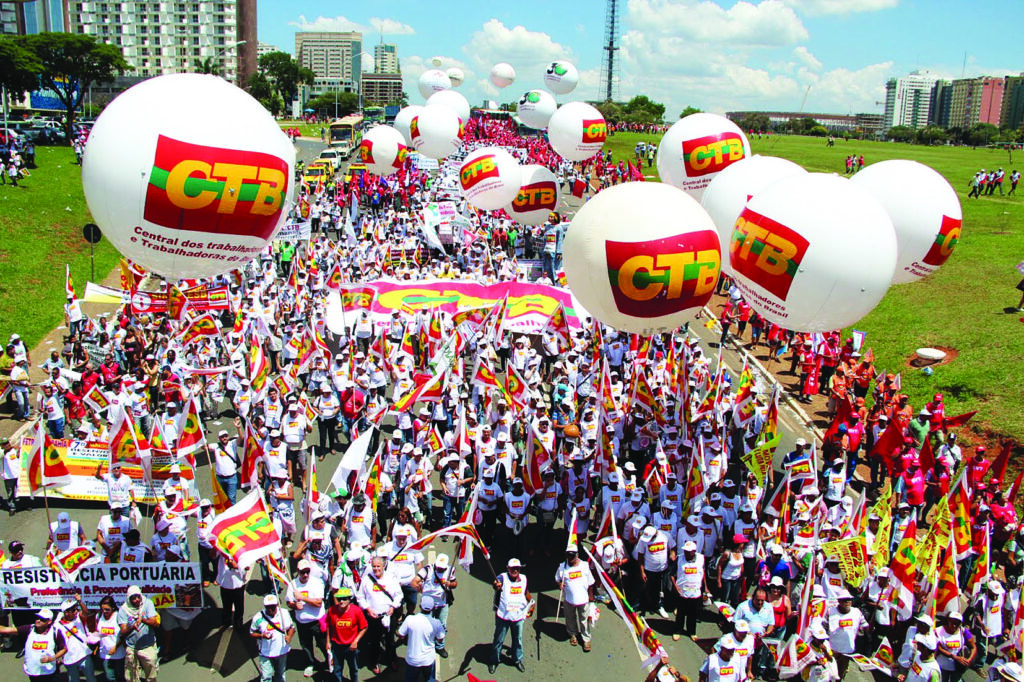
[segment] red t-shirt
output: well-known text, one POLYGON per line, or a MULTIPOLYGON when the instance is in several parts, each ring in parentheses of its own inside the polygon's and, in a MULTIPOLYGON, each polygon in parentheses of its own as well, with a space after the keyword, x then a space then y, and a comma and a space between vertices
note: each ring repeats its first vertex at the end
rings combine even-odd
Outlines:
POLYGON ((344 610, 337 604, 330 607, 327 613, 328 630, 331 641, 338 644, 345 645, 351 644, 359 633, 369 627, 362 609, 357 605, 353 603, 344 610))

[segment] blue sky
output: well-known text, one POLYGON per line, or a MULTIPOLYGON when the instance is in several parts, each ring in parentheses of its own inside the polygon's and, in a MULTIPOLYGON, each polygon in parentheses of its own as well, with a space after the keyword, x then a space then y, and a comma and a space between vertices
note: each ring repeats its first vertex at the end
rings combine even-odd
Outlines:
MULTIPOLYGON (((642 93, 666 104, 669 121, 687 104, 718 112, 737 109, 799 110, 806 94, 805 111, 837 113, 881 112, 885 80, 920 68, 944 77, 1017 74, 1024 70, 1024 58, 1011 34, 992 35, 999 18, 960 0, 767 0, 743 2, 700 0, 621 0, 620 99, 642 93)), ((465 70, 466 80, 459 90, 474 105, 486 99, 511 102, 528 89, 540 87, 545 64, 560 57, 572 61, 581 72, 580 86, 559 101, 598 98, 605 8, 598 0, 519 0, 497 3, 428 3, 401 0, 385 3, 344 3, 310 0, 300 3, 266 0, 259 4, 259 39, 291 52, 298 30, 362 30, 367 51, 381 39, 397 44, 410 103, 422 103, 415 82, 434 57, 465 70), (517 71, 516 82, 502 91, 495 89, 487 79, 492 64, 509 61, 517 71)))

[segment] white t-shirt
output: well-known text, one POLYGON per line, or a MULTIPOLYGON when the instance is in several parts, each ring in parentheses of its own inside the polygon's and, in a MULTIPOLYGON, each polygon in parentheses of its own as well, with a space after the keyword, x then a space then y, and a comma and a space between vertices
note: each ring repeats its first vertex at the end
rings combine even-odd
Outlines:
POLYGON ((852 607, 849 612, 844 614, 835 609, 830 610, 828 617, 828 625, 827 629, 830 634, 830 643, 833 650, 838 653, 849 654, 854 653, 857 634, 866 624, 860 610, 852 607))
POLYGON ((668 539, 663 532, 657 530, 654 536, 650 541, 640 541, 637 546, 637 555, 643 552, 644 558, 644 567, 645 571, 663 571, 667 569, 669 558, 669 543, 668 539))
POLYGON ((293 621, 287 610, 278 607, 277 612, 272 619, 264 610, 259 611, 253 618, 249 632, 264 634, 270 633, 272 635, 269 639, 263 638, 257 640, 260 655, 271 658, 286 654, 290 651, 290 645, 286 640, 286 634, 293 625, 293 621))
POLYGON ((575 566, 570 566, 566 563, 561 564, 556 573, 556 582, 562 582, 565 596, 566 603, 575 606, 581 606, 589 603, 589 587, 594 584, 595 580, 588 564, 579 560, 575 566))
POLYGON ((298 602, 298 606, 295 611, 295 621, 302 623, 316 621, 325 614, 325 608, 323 603, 324 593, 324 584, 322 580, 311 575, 305 583, 295 580, 287 592, 286 601, 292 602, 296 601, 296 597, 300 595, 309 599, 321 599, 320 607, 315 607, 304 602, 298 602))
POLYGON ((432 665, 435 661, 435 643, 444 635, 444 628, 439 621, 422 613, 418 613, 406 618, 398 630, 398 636, 407 637, 406 661, 408 665, 420 667, 432 665))

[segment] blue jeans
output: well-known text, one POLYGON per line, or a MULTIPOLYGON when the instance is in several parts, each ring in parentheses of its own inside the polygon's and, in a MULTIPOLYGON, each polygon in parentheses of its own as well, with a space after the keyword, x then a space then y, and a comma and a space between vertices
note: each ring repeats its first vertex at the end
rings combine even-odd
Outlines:
POLYGON ((495 621, 495 630, 492 651, 491 663, 496 664, 500 663, 500 656, 503 644, 507 634, 511 631, 512 636, 511 649, 511 654, 514 663, 519 663, 523 657, 523 645, 522 641, 523 621, 508 621, 496 616, 495 621))
POLYGON ((453 518, 456 519, 462 516, 464 505, 461 498, 450 497, 446 495, 442 495, 443 507, 443 528, 452 525, 453 518))
POLYGON ((95 682, 94 668, 91 655, 87 655, 83 660, 73 664, 65 664, 69 682, 78 682, 81 680, 88 682, 95 682))
POLYGON ((274 657, 270 657, 258 656, 258 666, 261 682, 284 682, 287 660, 287 654, 274 657))
POLYGON ((16 402, 15 419, 23 419, 28 417, 31 411, 30 409, 29 394, 27 390, 21 390, 15 387, 13 394, 16 402))
POLYGON ((544 273, 550 278, 553 283, 557 283, 556 271, 560 269, 561 259, 561 255, 545 253, 542 256, 542 268, 544 273))
POLYGON ((64 438, 65 419, 62 417, 54 420, 47 420, 47 430, 52 438, 64 438))
POLYGON ((358 651, 347 646, 336 643, 332 641, 330 644, 332 650, 333 660, 333 667, 331 672, 333 673, 337 682, 344 682, 343 672, 345 664, 348 663, 351 682, 358 682, 358 651))
POLYGON ((416 682, 419 680, 424 680, 424 682, 435 682, 435 663, 425 666, 418 666, 406 665, 406 682, 416 682))
POLYGON ((125 658, 119 659, 102 659, 102 666, 106 679, 110 682, 125 682, 125 658))
POLYGON ((226 496, 232 505, 235 505, 239 479, 237 472, 234 476, 227 477, 217 476, 217 479, 224 491, 226 496))
POLYGON ((444 605, 436 608, 429 612, 432 617, 440 622, 443 627, 441 638, 437 641, 436 648, 439 649, 444 649, 446 644, 447 622, 449 611, 449 606, 447 603, 444 605))

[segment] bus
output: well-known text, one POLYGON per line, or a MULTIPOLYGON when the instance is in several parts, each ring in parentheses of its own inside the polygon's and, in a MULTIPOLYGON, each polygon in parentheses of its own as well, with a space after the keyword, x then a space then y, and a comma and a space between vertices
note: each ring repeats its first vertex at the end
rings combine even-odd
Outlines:
POLYGON ((383 124, 385 120, 385 108, 380 106, 367 106, 363 108, 363 115, 367 124, 383 124))
POLYGON ((349 158, 362 141, 364 122, 363 116, 358 114, 352 114, 332 122, 329 127, 330 135, 330 146, 338 150, 340 155, 344 158, 349 158))

